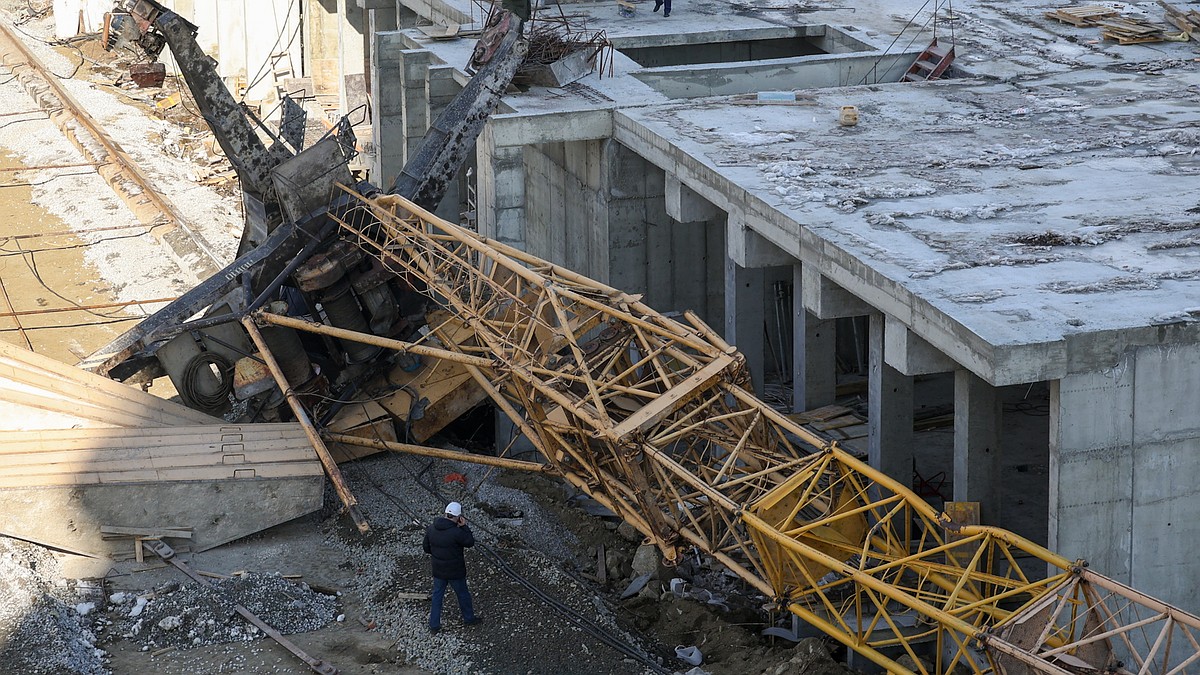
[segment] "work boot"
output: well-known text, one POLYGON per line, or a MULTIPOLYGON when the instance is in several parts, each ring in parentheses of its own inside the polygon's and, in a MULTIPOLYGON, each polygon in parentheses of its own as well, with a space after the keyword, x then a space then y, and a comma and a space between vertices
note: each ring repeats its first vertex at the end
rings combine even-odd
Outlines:
POLYGON ((655 5, 653 9, 654 12, 658 12, 662 7, 664 3, 663 4, 663 0, 656 0, 655 5))
POLYGON ((666 12, 664 12, 664 17, 668 17, 670 16, 670 12, 668 11, 666 12))

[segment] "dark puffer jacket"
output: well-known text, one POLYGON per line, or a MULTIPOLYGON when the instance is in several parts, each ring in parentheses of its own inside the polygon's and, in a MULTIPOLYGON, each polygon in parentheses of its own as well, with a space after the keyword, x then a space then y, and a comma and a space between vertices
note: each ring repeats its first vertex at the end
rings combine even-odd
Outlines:
POLYGON ((465 525, 460 527, 456 522, 444 517, 439 517, 427 528, 423 544, 424 551, 431 555, 431 569, 433 577, 446 580, 462 579, 466 577, 466 567, 464 557, 464 548, 472 547, 476 543, 469 527, 465 525))

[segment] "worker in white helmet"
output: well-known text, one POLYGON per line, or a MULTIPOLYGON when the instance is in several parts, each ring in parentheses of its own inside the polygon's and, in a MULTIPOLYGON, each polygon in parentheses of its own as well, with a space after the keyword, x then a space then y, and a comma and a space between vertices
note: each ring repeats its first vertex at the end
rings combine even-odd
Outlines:
POLYGON ((424 551, 431 556, 431 568, 433 579, 433 588, 429 629, 435 635, 441 628, 441 615, 444 596, 447 585, 454 589, 465 625, 477 625, 481 619, 475 616, 472 599, 467 583, 464 549, 474 546, 475 542, 473 535, 462 514, 462 505, 456 501, 446 505, 445 513, 436 519, 426 530, 423 545, 424 551))

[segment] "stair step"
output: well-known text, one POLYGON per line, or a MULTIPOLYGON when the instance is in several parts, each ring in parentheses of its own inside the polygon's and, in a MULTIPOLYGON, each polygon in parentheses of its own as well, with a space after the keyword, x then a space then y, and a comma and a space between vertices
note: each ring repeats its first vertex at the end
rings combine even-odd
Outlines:
POLYGON ((933 71, 938 67, 939 63, 930 61, 918 60, 914 65, 918 68, 928 71, 933 71))
POLYGON ((926 53, 934 55, 940 58, 944 58, 954 47, 945 47, 938 45, 932 45, 926 50, 926 53))

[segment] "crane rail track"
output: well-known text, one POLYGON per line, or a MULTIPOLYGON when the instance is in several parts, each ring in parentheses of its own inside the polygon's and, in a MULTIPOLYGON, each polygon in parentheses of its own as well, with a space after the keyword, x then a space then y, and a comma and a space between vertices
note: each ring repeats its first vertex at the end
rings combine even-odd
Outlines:
POLYGON ((95 165, 97 172, 130 209, 142 224, 157 230, 154 235, 171 250, 184 273, 202 279, 218 271, 222 266, 221 261, 201 235, 192 228, 170 200, 161 193, 133 159, 76 100, 5 21, 0 20, 0 62, 12 70, 25 90, 39 107, 82 154, 87 162, 95 165), (177 229, 186 236, 180 242, 171 232, 177 229))

